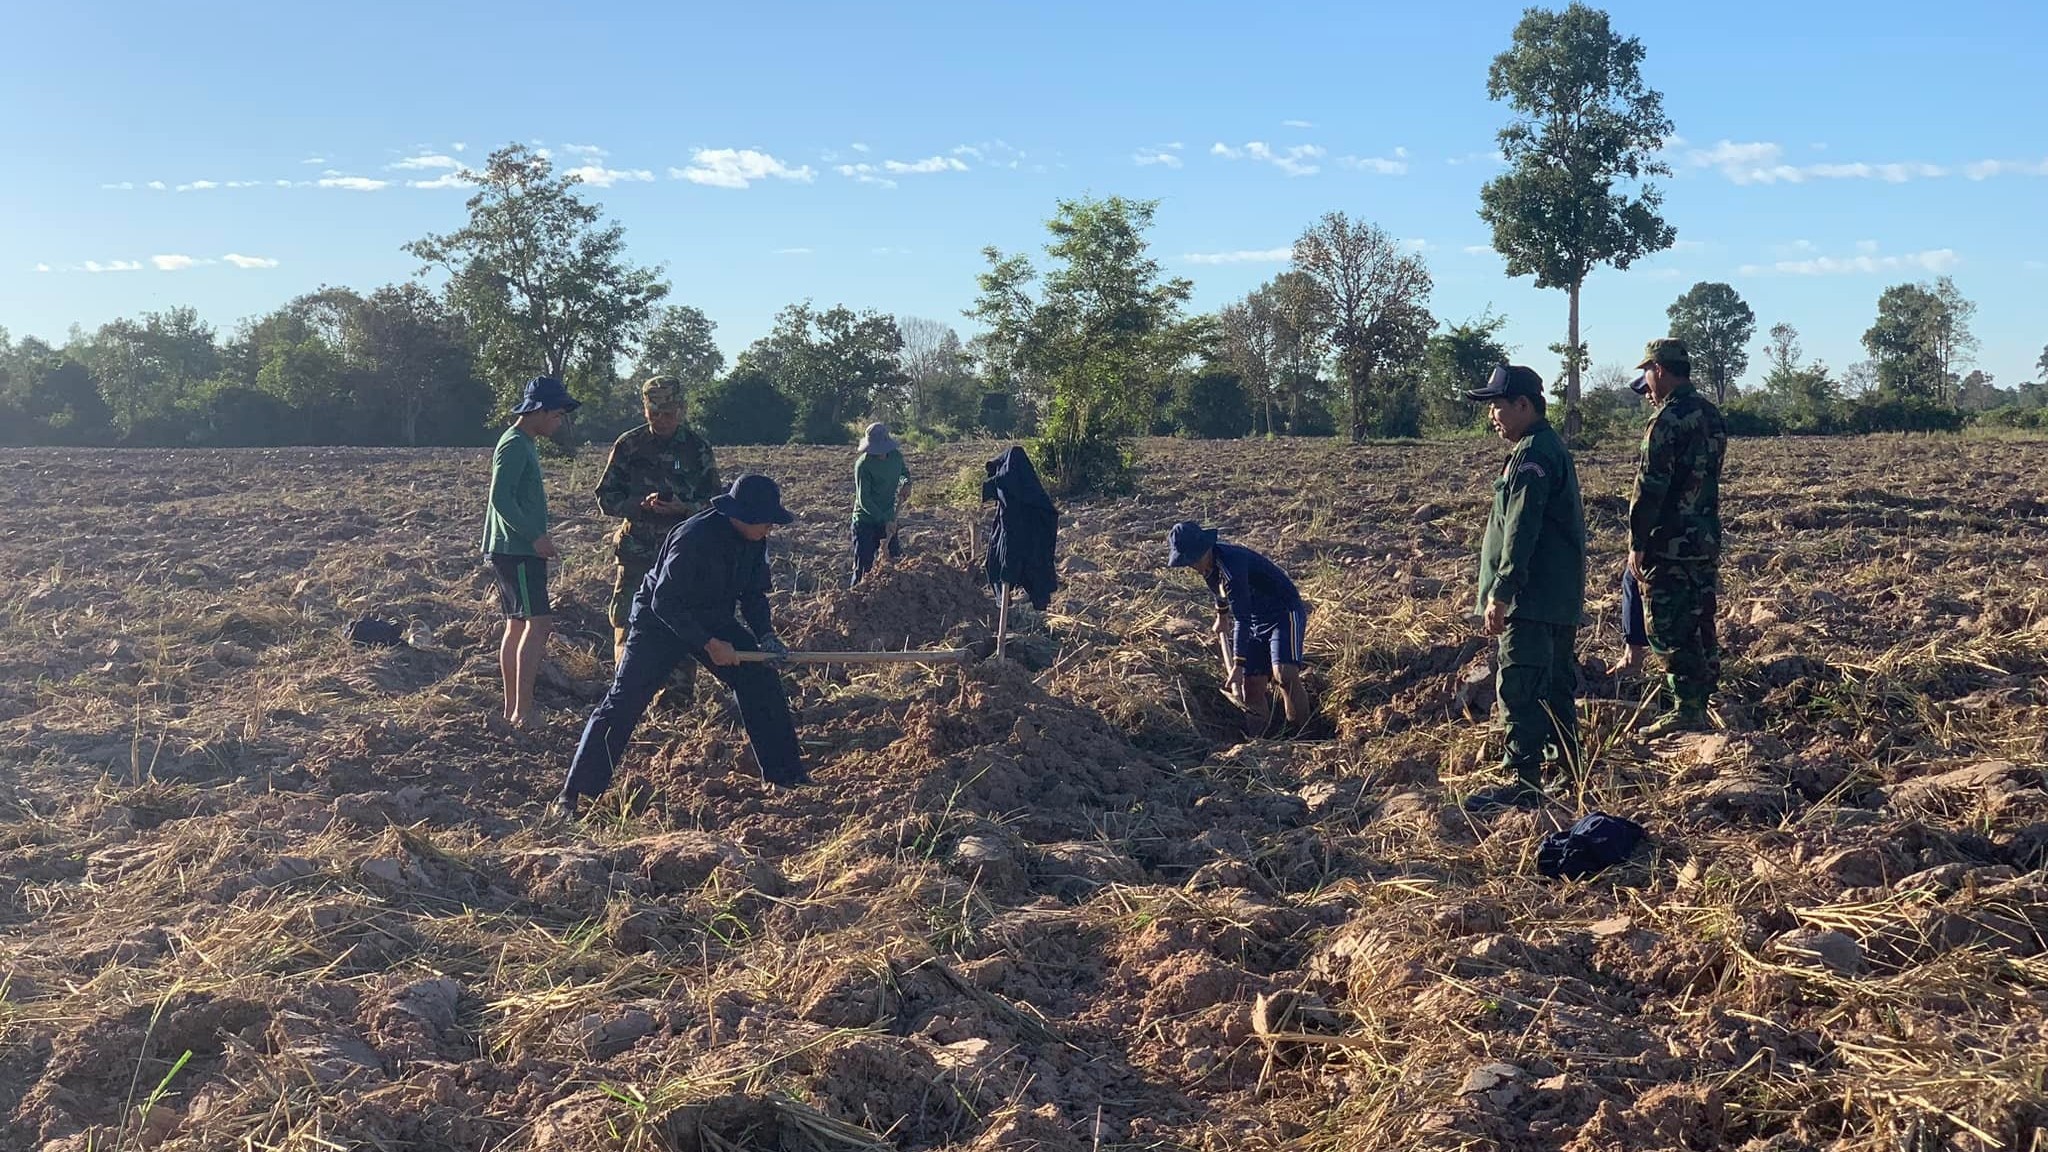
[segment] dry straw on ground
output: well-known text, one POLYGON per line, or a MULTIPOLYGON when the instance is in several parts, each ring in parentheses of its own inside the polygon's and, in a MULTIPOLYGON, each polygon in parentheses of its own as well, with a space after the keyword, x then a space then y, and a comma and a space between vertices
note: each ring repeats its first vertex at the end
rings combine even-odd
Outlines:
MULTIPOLYGON (((1465 818, 1455 800, 1490 779, 1485 681, 1465 602, 1494 446, 1148 445, 1143 495, 1070 509, 1063 539, 1067 590, 1047 615, 1022 610, 1009 666, 820 669, 791 676, 818 787, 778 796, 752 780, 742 739, 711 695, 659 705, 618 788, 581 831, 538 822, 610 662, 592 458, 550 465, 566 558, 545 732, 495 736, 494 614, 473 543, 485 463, 475 452, 12 453, 0 650, 0 1147, 34 1149, 901 1150, 1854 1149, 2048 1148, 2048 794, 2042 770, 2048 703, 2048 445, 1882 440, 1737 443, 1728 478, 1726 733, 1647 748, 1625 733, 1643 686, 1588 679, 1589 768, 1578 804, 1636 816, 1654 837, 1638 860, 1584 884, 1537 878, 1533 845, 1569 812, 1465 818), (1311 593, 1319 740, 1236 745, 1196 583, 1160 564, 1165 526, 1192 514, 1276 556, 1311 593), (372 611, 421 627, 422 648, 353 650, 340 626, 372 611)), ((777 547, 777 609, 791 643, 891 648, 988 644, 993 606, 968 572, 968 512, 929 489, 904 519, 912 559, 844 592, 847 467, 838 451, 728 451, 723 463, 777 473, 803 518, 777 547)), ((1581 462, 1597 551, 1588 659, 1609 654, 1627 460, 1605 453, 1581 462)), ((921 476, 951 476, 991 451, 967 445, 917 460, 921 476)))

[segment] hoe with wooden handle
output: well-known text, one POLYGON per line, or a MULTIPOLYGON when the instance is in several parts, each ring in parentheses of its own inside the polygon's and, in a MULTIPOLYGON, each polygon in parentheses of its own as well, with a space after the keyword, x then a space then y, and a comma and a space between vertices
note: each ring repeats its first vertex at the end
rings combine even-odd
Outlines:
POLYGON ((968 649, 827 652, 823 651, 793 651, 780 655, 756 651, 739 651, 735 653, 739 661, 745 663, 806 664, 912 664, 927 665, 971 662, 972 652, 968 649))

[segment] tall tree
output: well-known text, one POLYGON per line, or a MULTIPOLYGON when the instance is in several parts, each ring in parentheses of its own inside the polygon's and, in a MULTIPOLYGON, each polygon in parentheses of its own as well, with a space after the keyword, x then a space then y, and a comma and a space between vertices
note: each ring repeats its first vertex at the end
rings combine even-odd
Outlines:
POLYGON ((460 321, 436 295, 415 282, 384 286, 363 299, 350 318, 351 347, 363 372, 356 400, 394 418, 397 441, 409 446, 421 444, 424 432, 435 442, 467 442, 489 417, 490 393, 472 374, 470 355, 460 321))
POLYGON ((1861 339, 1872 360, 1878 391, 1889 396, 1940 402, 1948 391, 1944 364, 1936 344, 1936 333, 1942 328, 1944 303, 1936 293, 1923 285, 1909 283, 1888 287, 1879 298, 1876 320, 1861 339))
POLYGON ((671 376, 683 381, 688 392, 695 393, 723 373, 725 360, 714 339, 716 323, 698 308, 687 305, 673 305, 660 309, 643 338, 633 373, 635 379, 642 380, 659 375, 671 376))
POLYGON ((1752 310, 1728 283, 1702 281, 1696 283, 1667 308, 1671 335, 1686 341, 1695 376, 1710 384, 1717 402, 1725 402, 1730 388, 1748 368, 1747 346, 1755 331, 1756 321, 1752 310))
POLYGON ((2035 366, 2040 375, 2041 381, 2044 385, 2048 385, 2048 346, 2044 346, 2043 350, 2035 366))
POLYGON ((1930 316, 1926 337, 1931 352, 1938 365, 1943 400, 1953 402, 1956 398, 1954 389, 1962 368, 1972 362, 1979 343, 1969 327, 1977 311, 1977 304, 1962 296, 1951 277, 1941 276, 1930 291, 1938 305, 1930 316))
POLYGON ((1287 271, 1275 277, 1271 282, 1280 392, 1284 394, 1287 406, 1286 426, 1290 434, 1302 435, 1306 427, 1305 405, 1322 403, 1320 377, 1328 346, 1320 318, 1320 294, 1313 279, 1299 271, 1287 271))
POLYGON ((820 313, 807 301, 783 308, 771 333, 742 353, 738 367, 765 372, 796 406, 796 440, 809 443, 842 443, 850 440, 849 422, 899 406, 906 380, 898 360, 903 340, 892 317, 871 311, 857 313, 841 305, 820 313))
POLYGON ((967 349, 953 327, 941 321, 920 317, 903 317, 896 322, 903 342, 899 360, 908 385, 907 417, 913 427, 959 435, 972 430, 978 422, 981 388, 970 367, 967 349))
POLYGON ((1508 320, 1489 311, 1479 317, 1446 326, 1443 331, 1429 336, 1425 345, 1423 375, 1425 414, 1435 424, 1457 427, 1471 426, 1477 419, 1478 407, 1464 398, 1464 392, 1482 387, 1495 367, 1507 362, 1511 351, 1498 340, 1508 320))
POLYGON ((182 438, 174 419, 178 403, 188 397, 197 385, 218 373, 221 361, 214 331, 190 307, 175 307, 163 312, 145 313, 139 320, 119 319, 101 326, 80 349, 112 414, 114 426, 124 440, 140 443, 170 443, 182 438))
POLYGON ((1347 383, 1351 437, 1354 442, 1365 440, 1369 430, 1375 375, 1383 369, 1416 361, 1435 322, 1426 307, 1433 281, 1420 255, 1406 250, 1375 225, 1362 221, 1354 223, 1341 212, 1331 212, 1305 231, 1293 246, 1293 265, 1316 286, 1321 329, 1337 356, 1347 383))
POLYGON ((455 232, 427 236, 404 247, 422 262, 422 272, 443 268, 449 275, 448 298, 481 346, 479 360, 494 382, 505 408, 516 399, 524 378, 538 372, 561 376, 580 365, 609 380, 620 353, 638 337, 668 289, 656 269, 640 268, 625 260, 623 228, 615 222, 600 222, 600 209, 578 196, 579 177, 555 174, 549 159, 515 143, 492 153, 483 169, 457 174, 478 189, 467 202, 468 222, 455 232))
POLYGON ((1281 335, 1277 319, 1277 291, 1270 282, 1220 310, 1217 316, 1221 356, 1237 375, 1241 391, 1256 408, 1255 430, 1271 435, 1275 432, 1279 380, 1281 335))
POLYGON ((1677 232, 1660 217, 1661 193, 1646 178, 1670 173, 1660 151, 1674 127, 1662 110, 1660 94, 1644 83, 1642 42, 1613 32, 1606 12, 1575 2, 1561 12, 1530 8, 1516 27, 1511 48, 1494 58, 1488 74, 1488 96, 1508 102, 1517 115, 1497 136, 1509 169, 1482 187, 1480 215, 1493 229, 1493 247, 1503 256, 1510 276, 1533 275, 1538 288, 1562 288, 1568 295, 1564 429, 1568 437, 1576 432, 1581 369, 1587 357, 1580 336, 1580 291, 1588 274, 1602 263, 1624 270, 1638 258, 1671 247, 1677 232))
POLYGON ((1209 324, 1182 316, 1193 285, 1183 278, 1162 279, 1157 261, 1149 257, 1146 239, 1158 202, 1111 197, 1059 201, 1055 217, 1048 222, 1050 269, 1042 276, 1028 257, 984 249, 990 268, 979 276, 980 296, 967 314, 989 324, 990 347, 1006 368, 1048 380, 1052 395, 1038 447, 1041 470, 1056 490, 1069 494, 1122 483, 1128 474, 1121 441, 1148 426, 1159 386, 1209 340, 1209 324))
POLYGON ((1770 329, 1763 386, 1766 402, 1781 415, 1788 430, 1807 432, 1826 432, 1832 430, 1834 409, 1841 399, 1840 385, 1831 378, 1827 367, 1820 363, 1805 364, 1799 333, 1792 324, 1780 322, 1770 329))

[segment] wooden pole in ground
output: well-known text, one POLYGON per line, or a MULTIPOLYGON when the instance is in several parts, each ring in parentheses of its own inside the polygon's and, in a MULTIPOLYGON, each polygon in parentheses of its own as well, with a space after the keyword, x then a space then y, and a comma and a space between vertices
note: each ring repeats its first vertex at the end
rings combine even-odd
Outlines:
POLYGON ((1009 601, 1009 588, 1007 584, 999 582, 996 587, 999 600, 999 612, 996 656, 998 660, 1006 659, 1005 655, 1009 601))

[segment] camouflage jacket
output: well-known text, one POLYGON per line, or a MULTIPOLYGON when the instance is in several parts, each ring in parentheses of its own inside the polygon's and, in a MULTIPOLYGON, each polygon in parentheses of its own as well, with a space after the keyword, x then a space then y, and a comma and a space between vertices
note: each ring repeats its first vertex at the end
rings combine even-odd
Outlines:
POLYGON ((1722 531, 1719 503, 1719 484, 1726 444, 1725 423, 1718 407, 1699 393, 1690 382, 1682 382, 1658 407, 1643 437, 1629 514, 1630 549, 1644 554, 1647 560, 1711 565, 1718 562, 1722 531))
POLYGON ((645 423, 624 433, 616 441, 595 494, 604 515, 622 518, 614 539, 616 558, 625 563, 650 564, 655 560, 669 531, 702 508, 722 490, 713 450, 701 436, 685 425, 669 438, 659 439, 645 423), (659 515, 642 509, 641 502, 654 492, 682 500, 687 507, 681 516, 659 515))

